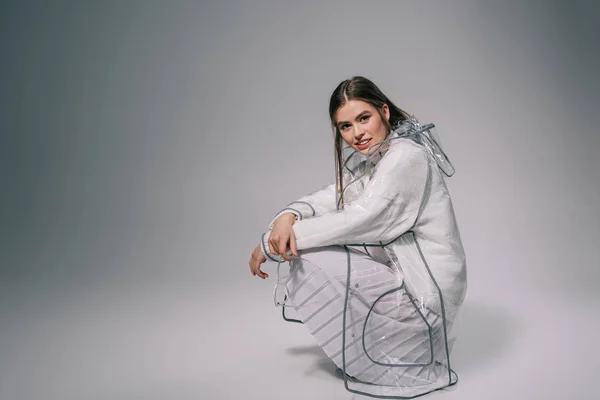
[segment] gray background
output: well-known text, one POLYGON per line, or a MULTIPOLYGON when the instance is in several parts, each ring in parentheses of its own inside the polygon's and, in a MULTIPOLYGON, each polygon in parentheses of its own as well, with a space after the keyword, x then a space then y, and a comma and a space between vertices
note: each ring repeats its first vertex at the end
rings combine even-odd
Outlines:
POLYGON ((2 206, 0 213, 0 399, 347 399, 352 397, 303 326, 284 323, 272 302, 274 263, 264 267, 273 276, 265 282, 250 275, 247 261, 272 215, 289 202, 334 180, 332 137, 326 112, 330 94, 340 81, 357 74, 370 78, 401 107, 436 125, 457 173, 448 180, 468 258, 469 290, 453 358, 460 384, 428 396, 442 399, 597 399, 600 264, 597 255, 600 233, 600 135, 593 119, 600 108, 598 7, 582 2, 484 2, 466 1, 306 2, 222 1, 209 3, 180 1, 62 2, 2 2, 0 14, 0 109, 2 206))

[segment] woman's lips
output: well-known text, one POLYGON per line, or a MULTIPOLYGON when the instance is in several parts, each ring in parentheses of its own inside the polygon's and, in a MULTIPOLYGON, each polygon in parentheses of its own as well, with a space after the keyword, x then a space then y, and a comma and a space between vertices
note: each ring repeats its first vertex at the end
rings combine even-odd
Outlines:
POLYGON ((359 150, 363 150, 368 148, 370 143, 371 139, 368 139, 366 142, 362 143, 363 141, 357 143, 357 145, 356 145, 359 150))

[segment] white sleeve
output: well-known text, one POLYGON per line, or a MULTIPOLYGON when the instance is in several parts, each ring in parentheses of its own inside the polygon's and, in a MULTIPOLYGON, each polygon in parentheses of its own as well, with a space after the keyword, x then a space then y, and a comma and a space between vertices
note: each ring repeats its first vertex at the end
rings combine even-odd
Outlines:
POLYGON ((298 250, 316 247, 347 244, 373 244, 386 243, 395 239, 412 227, 416 221, 428 179, 429 169, 429 160, 424 150, 414 143, 413 145, 403 146, 400 150, 381 159, 376 171, 360 197, 340 211, 298 221, 293 226, 298 250))
POLYGON ((319 216, 332 211, 336 210, 336 197, 335 184, 331 184, 311 194, 304 196, 297 200, 291 203, 278 213, 274 217, 269 224, 269 229, 272 229, 274 221, 281 215, 285 213, 292 213, 296 215, 298 221, 319 216))

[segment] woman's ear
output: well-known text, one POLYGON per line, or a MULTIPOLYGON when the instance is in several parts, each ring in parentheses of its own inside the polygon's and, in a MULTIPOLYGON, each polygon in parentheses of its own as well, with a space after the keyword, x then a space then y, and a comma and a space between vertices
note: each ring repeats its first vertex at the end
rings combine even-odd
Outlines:
POLYGON ((388 122, 390 118, 390 112, 389 107, 388 105, 384 103, 382 107, 383 114, 388 122))

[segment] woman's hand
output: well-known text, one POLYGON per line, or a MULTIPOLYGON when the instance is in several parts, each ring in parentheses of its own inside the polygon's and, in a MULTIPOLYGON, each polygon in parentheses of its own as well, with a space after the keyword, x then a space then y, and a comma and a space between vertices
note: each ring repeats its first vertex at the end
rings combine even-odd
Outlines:
POLYGON ((261 264, 263 264, 267 260, 262 253, 261 247, 259 244, 253 251, 249 263, 250 269, 253 276, 259 275, 258 276, 263 279, 268 278, 268 274, 264 273, 260 268, 261 264))
POLYGON ((296 238, 292 227, 296 220, 295 214, 291 213, 285 213, 280 216, 274 221, 273 228, 270 234, 268 242, 269 248, 269 252, 272 254, 279 254, 287 261, 291 261, 290 257, 287 253, 288 249, 291 250, 292 254, 297 257, 296 238))

